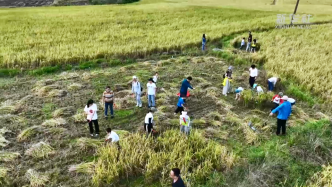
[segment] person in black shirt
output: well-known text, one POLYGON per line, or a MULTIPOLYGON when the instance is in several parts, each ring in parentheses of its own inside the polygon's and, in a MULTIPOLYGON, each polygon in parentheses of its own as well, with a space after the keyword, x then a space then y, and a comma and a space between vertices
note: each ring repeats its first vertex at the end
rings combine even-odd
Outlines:
POLYGON ((185 187, 184 183, 180 176, 180 169, 178 168, 173 168, 170 173, 170 177, 173 179, 172 183, 172 187, 185 187))
POLYGON ((247 45, 246 51, 250 50, 249 51, 250 53, 251 49, 251 45, 252 39, 251 31, 249 31, 249 35, 247 45))

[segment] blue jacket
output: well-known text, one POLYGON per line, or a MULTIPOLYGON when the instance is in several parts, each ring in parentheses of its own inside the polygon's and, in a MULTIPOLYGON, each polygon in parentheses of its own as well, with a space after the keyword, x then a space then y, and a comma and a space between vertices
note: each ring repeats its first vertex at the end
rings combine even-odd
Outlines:
POLYGON ((187 95, 188 88, 193 89, 189 82, 188 82, 186 78, 182 83, 181 89, 180 90, 180 94, 184 94, 187 95))
POLYGON ((291 107, 291 103, 287 101, 283 102, 282 104, 272 111, 272 113, 274 113, 278 112, 278 114, 277 118, 283 120, 287 120, 291 113, 292 112, 291 107))
POLYGON ((182 104, 185 104, 184 100, 180 97, 179 98, 177 105, 178 107, 182 107, 182 104))

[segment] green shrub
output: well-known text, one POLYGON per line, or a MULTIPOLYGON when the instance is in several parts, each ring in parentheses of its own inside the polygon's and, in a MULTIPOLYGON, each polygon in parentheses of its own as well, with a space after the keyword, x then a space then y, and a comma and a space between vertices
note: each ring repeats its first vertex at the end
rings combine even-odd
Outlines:
POLYGON ((315 101, 311 95, 307 93, 302 91, 299 87, 295 86, 292 84, 288 87, 287 91, 287 95, 288 94, 295 97, 300 100, 307 102, 308 102, 309 105, 312 106, 315 104, 315 101))
POLYGON ((29 73, 27 74, 34 75, 41 75, 54 73, 60 70, 61 68, 58 64, 57 66, 53 66, 52 68, 52 66, 40 68, 38 69, 29 71, 29 73))
POLYGON ((18 75, 20 72, 19 70, 15 69, 0 69, 0 77, 10 77, 18 75))
POLYGON ((79 64, 78 69, 85 69, 94 68, 98 66, 97 63, 90 61, 86 62, 83 62, 79 64))

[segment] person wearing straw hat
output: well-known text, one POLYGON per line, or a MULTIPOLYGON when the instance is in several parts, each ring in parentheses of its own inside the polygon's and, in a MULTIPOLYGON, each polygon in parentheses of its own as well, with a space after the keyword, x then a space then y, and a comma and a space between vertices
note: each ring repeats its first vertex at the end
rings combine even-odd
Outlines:
POLYGON ((283 96, 281 99, 284 101, 283 103, 273 110, 271 111, 270 116, 274 116, 272 115, 278 112, 277 121, 277 130, 276 134, 279 135, 280 135, 280 130, 282 131, 282 135, 285 135, 286 133, 286 123, 292 111, 291 108, 291 104, 288 100, 288 98, 287 96, 283 96))
POLYGON ((138 107, 142 107, 141 95, 142 89, 142 88, 139 82, 137 77, 135 76, 133 76, 132 87, 132 96, 136 98, 137 105, 135 106, 138 107))
POLYGON ((182 115, 180 115, 180 131, 181 133, 185 133, 187 135, 191 134, 190 133, 190 118, 187 114, 187 111, 182 111, 182 115))

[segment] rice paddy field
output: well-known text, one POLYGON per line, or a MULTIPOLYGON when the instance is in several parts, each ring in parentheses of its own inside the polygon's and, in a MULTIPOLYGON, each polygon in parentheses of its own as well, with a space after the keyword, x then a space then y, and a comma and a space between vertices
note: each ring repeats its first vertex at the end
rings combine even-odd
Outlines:
MULTIPOLYGON (((14 76, 0 78, 0 175, 0 186, 45 186, 49 187, 62 186, 166 187, 172 185, 168 175, 171 168, 179 167, 187 187, 275 187, 319 187, 332 185, 331 163, 332 159, 331 122, 331 69, 329 65, 331 54, 332 3, 327 0, 307 1, 301 0, 298 10, 299 15, 310 15, 310 29, 275 29, 278 14, 286 14, 286 23, 290 23, 289 16, 293 11, 296 0, 236 0, 232 1, 216 0, 142 0, 137 3, 122 5, 47 7, 0 9, 0 74, 7 72, 16 72, 14 76), (268 117, 272 104, 270 100, 274 93, 268 93, 258 96, 246 90, 241 101, 234 101, 235 95, 222 96, 222 74, 231 64, 234 68, 232 87, 248 88, 248 68, 252 63, 257 64, 260 71, 257 81, 266 92, 266 79, 272 76, 279 76, 282 80, 274 92, 281 91, 297 100, 287 126, 287 136, 276 137, 276 117, 268 117), (157 109, 154 113, 157 133, 154 137, 145 138, 142 126, 147 107, 137 108, 131 95, 130 80, 134 74, 145 84, 155 71, 159 73, 157 100, 157 109), (188 101, 188 113, 192 120, 192 132, 188 138, 179 133, 179 118, 173 114, 181 81, 188 76, 192 76, 194 89, 188 101), (90 138, 83 110, 87 100, 91 98, 97 102, 101 137, 96 139, 90 138), (103 106, 99 101, 107 84, 115 91, 115 119, 103 119, 103 106), (238 50, 242 36, 247 38, 249 29, 258 42, 257 54, 238 50), (109 126, 120 135, 121 152, 113 146, 104 145, 105 130, 109 126), (204 32, 207 36, 207 52, 200 51, 201 37, 204 32), (247 126, 251 121, 256 131, 247 126)), ((146 105, 146 96, 142 101, 146 105)))

